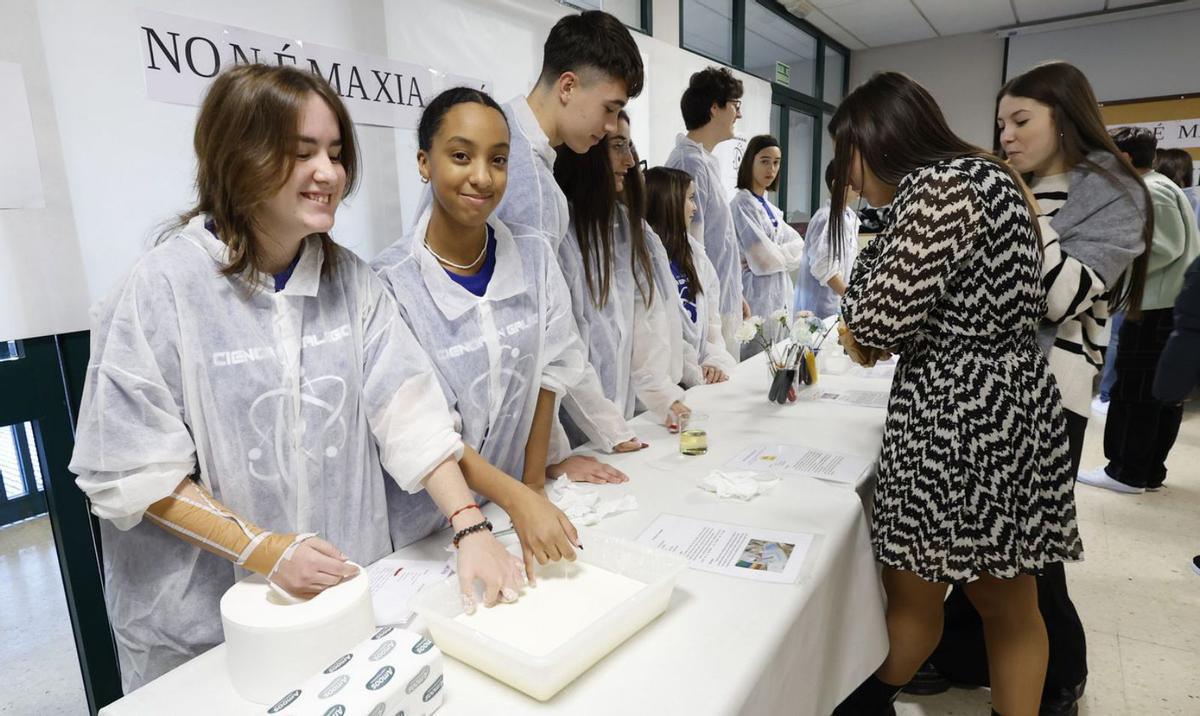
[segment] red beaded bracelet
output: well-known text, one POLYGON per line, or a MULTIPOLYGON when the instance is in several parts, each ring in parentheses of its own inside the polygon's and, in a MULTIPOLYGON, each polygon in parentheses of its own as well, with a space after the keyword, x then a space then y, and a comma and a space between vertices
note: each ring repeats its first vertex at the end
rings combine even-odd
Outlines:
POLYGON ((451 521, 460 514, 465 511, 473 508, 476 509, 480 509, 478 505, 474 503, 472 503, 459 509, 452 514, 449 519, 451 521))

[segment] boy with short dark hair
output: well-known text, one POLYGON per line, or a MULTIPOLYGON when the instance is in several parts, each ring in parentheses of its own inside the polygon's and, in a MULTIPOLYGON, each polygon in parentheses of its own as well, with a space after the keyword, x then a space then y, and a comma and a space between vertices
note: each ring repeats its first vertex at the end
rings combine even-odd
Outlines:
POLYGON ((742 294, 741 275, 741 258, 733 225, 728 192, 721 181, 719 165, 712 152, 716 144, 734 137, 734 125, 741 116, 740 109, 743 85, 727 68, 709 67, 692 75, 679 104, 687 132, 677 136, 676 145, 664 165, 688 172, 696 183, 695 200, 697 208, 691 227, 693 235, 704 244, 706 253, 717 272, 721 289, 719 305, 722 318, 722 332, 731 355, 740 353, 734 333, 749 311, 742 294))
MULTIPOLYGON (((536 232, 545 238, 555 250, 567 234, 569 221, 568 203, 554 176, 555 148, 564 144, 575 153, 585 153, 617 128, 619 111, 643 89, 644 73, 640 51, 626 27, 615 17, 600 10, 562 17, 550 31, 544 44, 542 69, 537 83, 526 97, 518 96, 502 106, 510 128, 507 190, 495 214, 516 234, 536 232)), ((590 365, 581 383, 567 388, 592 418, 587 436, 602 449, 621 452, 643 448, 617 407, 605 397, 595 370, 590 365)), ((628 479, 621 471, 590 458, 568 455, 569 446, 559 424, 552 429, 547 475, 552 478, 565 473, 570 479, 594 482, 621 482, 628 479)))

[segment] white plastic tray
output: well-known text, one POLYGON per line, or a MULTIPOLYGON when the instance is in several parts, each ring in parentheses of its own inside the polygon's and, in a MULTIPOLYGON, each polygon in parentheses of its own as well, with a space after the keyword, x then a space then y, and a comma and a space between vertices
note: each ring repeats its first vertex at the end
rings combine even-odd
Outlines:
POLYGON ((463 612, 456 576, 426 588, 413 599, 412 608, 426 620, 433 640, 443 652, 541 701, 547 700, 664 611, 668 605, 677 577, 687 566, 686 560, 681 557, 593 530, 581 530, 580 538, 586 549, 577 552, 579 560, 631 578, 646 584, 634 596, 616 607, 550 653, 541 657, 534 656, 478 632, 454 619, 463 612))

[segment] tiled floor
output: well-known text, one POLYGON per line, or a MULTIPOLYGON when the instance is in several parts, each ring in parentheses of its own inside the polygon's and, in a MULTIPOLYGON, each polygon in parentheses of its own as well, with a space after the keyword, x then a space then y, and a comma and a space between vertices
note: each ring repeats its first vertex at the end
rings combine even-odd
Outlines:
MULTIPOLYGON (((1182 428, 1168 463, 1168 486, 1160 492, 1136 496, 1122 495, 1084 485, 1077 486, 1076 496, 1086 560, 1066 567, 1070 591, 1088 633, 1089 683, 1079 713, 1108 716, 1200 715, 1200 578, 1189 569, 1192 557, 1200 553, 1200 402, 1194 401, 1187 405, 1182 428)), ((953 691, 934 697, 901 697, 896 710, 900 716, 989 714, 989 691, 953 691)), ((1085 470, 1102 464, 1103 418, 1095 415, 1089 424, 1082 463, 1085 470)))
POLYGON ((0 529, 0 682, 0 715, 75 716, 88 712, 56 553, 48 519, 40 517, 0 529))
MULTIPOLYGON (((1200 714, 1200 578, 1189 570, 1190 557, 1200 552, 1200 402, 1189 403, 1179 438, 1169 462, 1169 487, 1158 493, 1129 497, 1081 485, 1075 490, 1086 554, 1085 562, 1067 567, 1071 591, 1088 632, 1090 679, 1080 714, 1151 716, 1200 714)), ((43 518, 0 530, 0 684, 0 714, 52 716, 87 712, 48 521, 43 518)), ((937 697, 903 697, 896 708, 900 715, 975 715, 989 713, 989 692, 953 690, 937 697)), ((1086 468, 1101 464, 1103 420, 1096 417, 1089 426, 1083 462, 1086 468)))

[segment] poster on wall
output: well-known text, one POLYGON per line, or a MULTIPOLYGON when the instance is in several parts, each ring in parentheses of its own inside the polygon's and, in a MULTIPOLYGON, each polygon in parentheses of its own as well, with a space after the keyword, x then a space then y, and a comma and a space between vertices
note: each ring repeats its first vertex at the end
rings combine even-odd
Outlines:
POLYGON ((199 106, 209 83, 225 68, 238 64, 290 65, 322 76, 342 98, 355 123, 415 130, 426 102, 445 88, 464 85, 490 91, 492 83, 485 80, 442 72, 424 65, 317 44, 298 39, 281 37, 213 22, 144 10, 138 10, 138 33, 147 93, 151 99, 171 103, 199 106))
MULTIPOLYGON (((1101 103, 1101 112, 1108 129, 1126 126, 1144 127, 1154 132, 1160 149, 1178 148, 1186 150, 1196 162, 1200 165, 1200 94, 1128 100, 1101 103)), ((1200 166, 1194 179, 1200 182, 1200 166)))
POLYGON ((737 192, 737 176, 745 150, 748 144, 748 139, 741 136, 736 136, 716 145, 713 149, 713 156, 718 160, 722 182, 730 200, 737 192))
POLYGON ((4 98, 0 105, 0 161, 0 209, 26 209, 41 208, 45 206, 40 168, 29 104, 21 64, 0 61, 0 97, 4 98))

